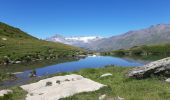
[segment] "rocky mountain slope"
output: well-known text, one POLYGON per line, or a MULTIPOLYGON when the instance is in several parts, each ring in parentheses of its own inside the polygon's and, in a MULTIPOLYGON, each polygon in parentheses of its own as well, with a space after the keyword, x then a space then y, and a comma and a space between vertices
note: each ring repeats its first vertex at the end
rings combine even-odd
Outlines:
POLYGON ((159 25, 154 25, 148 28, 134 31, 130 31, 124 34, 118 36, 114 36, 109 38, 105 38, 101 40, 96 41, 92 43, 89 45, 88 46, 89 49, 94 50, 107 51, 111 50, 126 49, 134 46, 147 45, 152 45, 159 44, 170 43, 170 24, 157 24, 159 25))
POLYGON ((85 48, 90 50, 101 51, 108 51, 121 49, 125 49, 130 48, 134 46, 149 45, 156 45, 161 44, 170 43, 170 24, 160 24, 156 25, 153 25, 148 28, 143 29, 139 30, 131 31, 128 32, 117 36, 113 36, 108 38, 94 37, 72 37, 68 38, 58 35, 52 37, 47 39, 48 41, 59 42, 66 44, 73 45, 79 47, 85 48))

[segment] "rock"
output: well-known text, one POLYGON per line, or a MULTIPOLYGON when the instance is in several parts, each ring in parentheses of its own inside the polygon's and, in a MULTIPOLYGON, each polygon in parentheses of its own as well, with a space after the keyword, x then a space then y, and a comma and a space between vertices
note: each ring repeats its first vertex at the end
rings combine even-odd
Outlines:
POLYGON ((133 69, 128 73, 128 77, 139 78, 143 78, 150 77, 152 75, 163 75, 167 76, 170 75, 170 57, 169 57, 167 58, 166 58, 156 61, 150 63, 143 66, 137 67, 133 69))
POLYGON ((103 77, 112 76, 112 74, 110 73, 106 73, 102 75, 99 77, 103 77))
POLYGON ((83 77, 81 75, 71 74, 73 75, 57 76, 41 80, 38 82, 26 85, 21 86, 21 88, 28 92, 27 97, 26 95, 26 100, 59 100, 61 98, 72 96, 75 94, 85 92, 90 92, 98 90, 103 87, 106 85, 104 85, 99 83, 83 77), (52 82, 52 86, 45 86, 44 84, 48 83, 46 82, 52 82), (56 83, 56 81, 60 81, 61 84, 56 83), (68 79, 69 81, 64 81, 68 79), (71 80, 74 79, 74 81, 71 80))
POLYGON ((17 61, 14 63, 19 64, 21 63, 21 61, 17 61))
POLYGON ((14 91, 10 90, 0 90, 0 96, 4 96, 6 94, 12 93, 14 91))
POLYGON ((6 38, 2 38, 2 40, 6 41, 8 39, 6 38))
POLYGON ((124 98, 118 96, 118 100, 124 100, 124 98))
POLYGON ((15 72, 11 74, 17 75, 15 74, 21 74, 25 72, 15 72))
POLYGON ((165 82, 170 83, 170 78, 169 78, 165 80, 165 82))
POLYGON ((52 82, 46 82, 46 86, 52 86, 52 82))
POLYGON ((36 70, 32 70, 29 74, 28 76, 31 77, 37 77, 37 75, 36 70))
POLYGON ((106 98, 106 94, 102 95, 99 97, 99 100, 104 100, 106 98))

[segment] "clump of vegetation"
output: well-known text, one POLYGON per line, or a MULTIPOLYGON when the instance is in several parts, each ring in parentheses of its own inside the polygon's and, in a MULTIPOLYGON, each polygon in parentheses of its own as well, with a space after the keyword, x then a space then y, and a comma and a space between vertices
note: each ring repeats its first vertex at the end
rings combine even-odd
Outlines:
POLYGON ((26 95, 27 93, 19 87, 14 87, 10 89, 13 90, 13 93, 11 93, 7 94, 2 97, 0 97, 0 100, 25 100, 26 95))
POLYGON ((7 80, 12 80, 16 79, 16 76, 13 74, 5 72, 1 72, 0 70, 0 82, 7 80))

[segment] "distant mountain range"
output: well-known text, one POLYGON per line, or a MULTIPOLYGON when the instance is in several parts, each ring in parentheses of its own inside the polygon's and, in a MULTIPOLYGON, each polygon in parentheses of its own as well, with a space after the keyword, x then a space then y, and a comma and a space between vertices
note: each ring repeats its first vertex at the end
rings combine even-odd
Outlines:
POLYGON ((46 39, 48 41, 58 42, 66 44, 75 46, 84 48, 89 47, 87 46, 94 42, 102 39, 102 37, 94 36, 88 36, 84 37, 86 36, 72 37, 65 37, 58 34, 56 34, 56 35, 46 39))
POLYGON ((61 42, 63 43, 72 45, 85 48, 88 49, 98 51, 106 51, 122 49, 126 49, 134 46, 147 45, 152 45, 161 44, 170 43, 170 24, 159 24, 157 25, 153 25, 148 28, 143 29, 139 30, 131 31, 128 32, 117 36, 113 36, 108 38, 94 37, 79 37, 65 38, 61 36, 57 35, 53 37, 46 39, 48 40, 57 42, 61 42))

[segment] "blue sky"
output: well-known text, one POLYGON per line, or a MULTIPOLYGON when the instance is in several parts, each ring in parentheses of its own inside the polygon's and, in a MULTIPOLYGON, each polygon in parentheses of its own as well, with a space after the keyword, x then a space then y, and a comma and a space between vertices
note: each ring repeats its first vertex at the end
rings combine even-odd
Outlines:
POLYGON ((107 37, 124 33, 131 30, 135 30, 147 27, 151 25, 165 23, 165 24, 170 23, 170 0, 0 0, 0 21, 20 28, 26 32, 32 35, 40 38, 44 38, 49 37, 55 34, 60 34, 66 36, 89 36, 94 35, 107 37))

